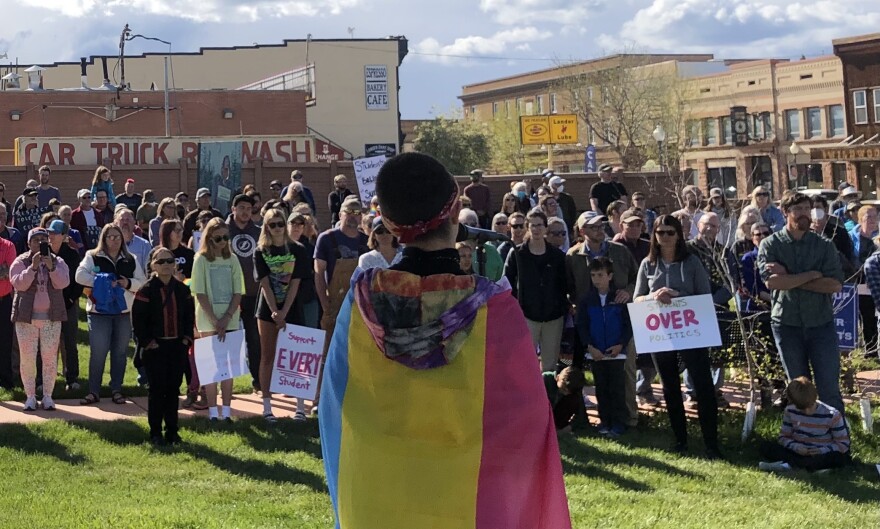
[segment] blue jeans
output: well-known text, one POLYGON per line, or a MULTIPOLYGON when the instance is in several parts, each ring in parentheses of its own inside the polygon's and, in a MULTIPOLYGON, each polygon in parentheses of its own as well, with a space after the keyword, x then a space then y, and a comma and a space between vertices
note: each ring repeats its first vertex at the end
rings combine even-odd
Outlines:
POLYGON ((132 335, 132 325, 129 313, 115 315, 88 314, 88 321, 90 350, 89 373, 89 393, 99 394, 104 369, 108 352, 110 353, 110 386, 111 392, 121 392, 126 367, 128 345, 132 335))
MULTIPOLYGON (((725 368, 721 367, 717 368, 711 368, 711 374, 714 388, 717 394, 723 385, 725 380, 725 368)), ((692 378, 686 368, 683 372, 686 389, 686 393, 694 398, 695 392, 692 378)))
POLYGON ((816 386, 820 400, 844 413, 844 407, 839 384, 840 372, 840 353, 836 328, 832 321, 827 324, 816 327, 798 327, 772 323, 771 327, 788 381, 801 376, 811 377, 816 386))

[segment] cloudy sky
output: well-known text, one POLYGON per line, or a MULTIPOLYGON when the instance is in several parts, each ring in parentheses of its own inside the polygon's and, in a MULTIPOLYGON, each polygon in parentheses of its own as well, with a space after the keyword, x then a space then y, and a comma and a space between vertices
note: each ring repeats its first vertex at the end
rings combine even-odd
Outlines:
MULTIPOLYGON (((425 118, 450 112, 464 84, 549 67, 570 60, 592 58, 624 49, 664 52, 714 53, 719 58, 773 56, 787 58, 831 53, 832 38, 875 32, 880 25, 880 0, 567 0, 71 0, 0 0, 4 22, 0 28, 0 52, 24 64, 76 60, 81 56, 115 53, 123 24, 129 23, 135 32, 173 42, 172 51, 197 51, 200 46, 224 46, 279 43, 286 38, 347 38, 351 27, 355 38, 377 38, 402 34, 410 40, 410 52, 401 69, 401 102, 403 118, 425 118)), ((164 51, 165 46, 140 40, 127 44, 127 52, 164 51)))

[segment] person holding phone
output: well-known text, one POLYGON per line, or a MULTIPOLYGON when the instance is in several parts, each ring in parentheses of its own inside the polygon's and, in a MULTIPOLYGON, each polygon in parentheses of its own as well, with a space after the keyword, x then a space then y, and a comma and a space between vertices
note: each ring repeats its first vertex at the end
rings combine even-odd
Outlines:
MULTIPOLYGON (((12 285, 16 292, 13 302, 12 319, 15 323, 20 352, 20 373, 26 396, 24 411, 33 411, 37 409, 36 388, 36 360, 38 351, 57 351, 59 343, 62 322, 66 320, 67 314, 62 292, 69 283, 68 268, 63 260, 49 251, 49 233, 43 227, 29 230, 28 239, 29 251, 21 255, 13 262, 9 272, 12 285)), ((55 410, 55 405, 52 396, 57 374, 57 354, 42 354, 43 391, 42 406, 44 410, 55 410)))

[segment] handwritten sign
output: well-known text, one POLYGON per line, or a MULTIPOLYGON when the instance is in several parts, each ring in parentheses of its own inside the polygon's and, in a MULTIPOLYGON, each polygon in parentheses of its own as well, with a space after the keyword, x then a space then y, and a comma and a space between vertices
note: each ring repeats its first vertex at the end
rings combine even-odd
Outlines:
POLYGON ((270 391, 308 400, 315 400, 318 382, 320 375, 325 336, 325 331, 311 328, 288 324, 279 333, 278 337, 270 387, 270 391))
POLYGON ((833 295, 833 301, 835 325, 838 336, 838 341, 839 349, 844 350, 852 350, 856 348, 858 344, 858 309, 857 296, 858 298, 857 286, 852 284, 844 284, 843 288, 840 292, 833 295))
POLYGON ((640 354, 718 346, 722 343, 713 301, 711 295, 700 295, 673 299, 671 304, 665 305, 655 301, 628 304, 636 350, 640 354))
POLYGON ((362 158, 354 160, 354 169, 361 200, 363 205, 368 205, 375 194, 375 182, 379 171, 386 160, 385 155, 366 158, 362 158))
POLYGON ((244 331, 232 331, 225 334, 225 341, 220 342, 217 336, 196 339, 194 343, 194 356, 199 379, 203 385, 230 379, 237 377, 249 372, 247 367, 244 335, 244 331))

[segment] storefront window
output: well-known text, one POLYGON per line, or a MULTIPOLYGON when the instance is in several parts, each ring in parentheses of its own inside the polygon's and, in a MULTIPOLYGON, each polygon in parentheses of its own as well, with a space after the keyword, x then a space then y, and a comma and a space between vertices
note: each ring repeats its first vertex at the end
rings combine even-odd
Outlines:
POLYGON ((832 173, 833 185, 835 189, 843 182, 847 180, 847 167, 845 163, 832 163, 832 173))
POLYGON ((862 193, 863 199, 877 199, 877 180, 875 162, 858 162, 857 167, 859 178, 859 189, 862 193))
POLYGON ((771 191, 771 196, 774 196, 773 191, 773 175, 770 157, 764 156, 750 158, 752 168, 750 178, 750 187, 748 191, 759 185, 771 191))
POLYGON ((735 167, 725 167, 721 168, 710 168, 708 171, 709 188, 720 188, 724 191, 725 195, 728 199, 734 199, 737 195, 737 176, 735 167))

